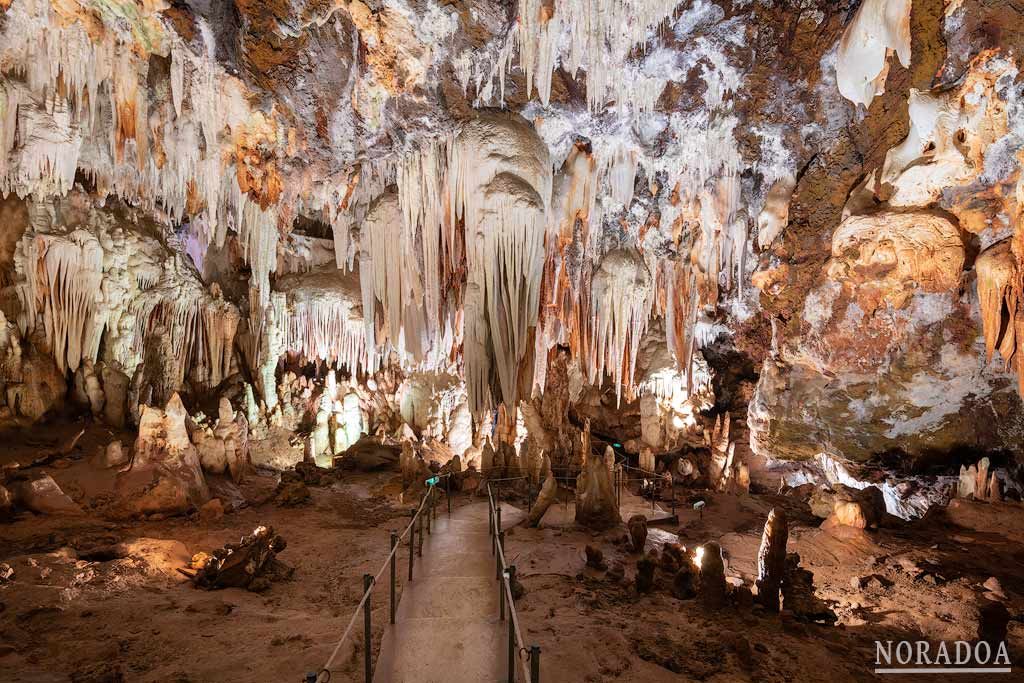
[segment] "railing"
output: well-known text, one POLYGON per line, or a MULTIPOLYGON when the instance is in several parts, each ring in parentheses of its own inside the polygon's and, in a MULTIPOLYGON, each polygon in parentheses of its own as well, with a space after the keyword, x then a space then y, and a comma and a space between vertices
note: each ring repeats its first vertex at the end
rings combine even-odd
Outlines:
POLYGON ((492 552, 496 559, 496 578, 499 590, 499 616, 501 621, 506 621, 506 604, 508 608, 508 630, 507 663, 508 683, 516 683, 516 659, 520 663, 526 683, 540 683, 540 646, 525 647, 521 632, 512 592, 516 570, 514 565, 508 565, 504 551, 504 539, 505 533, 502 527, 500 505, 496 504, 491 482, 487 483, 489 517, 489 532, 492 538, 492 552))
MULTIPOLYGON (((402 540, 409 536, 408 582, 413 582, 415 557, 422 557, 424 529, 425 524, 427 534, 432 533, 432 521, 436 520, 438 499, 437 484, 451 475, 447 474, 432 476, 425 483, 427 487, 417 508, 410 512, 411 520, 402 533, 390 532, 390 552, 376 575, 363 574, 363 595, 346 628, 327 661, 319 671, 307 673, 304 679, 305 683, 327 683, 331 677, 331 668, 343 644, 351 633, 361 610, 364 617, 364 673, 365 683, 371 683, 373 663, 372 649, 371 594, 385 571, 390 568, 390 623, 395 625, 397 601, 397 554, 402 540), (419 528, 419 539, 417 544, 417 523, 419 528)), ((445 486, 448 513, 451 513, 450 485, 446 479, 445 486)))
MULTIPOLYGON (((623 486, 632 482, 639 482, 643 486, 647 485, 651 486, 650 494, 652 514, 655 510, 656 490, 657 482, 665 480, 665 475, 649 471, 642 468, 630 466, 623 461, 617 463, 614 472, 614 486, 617 506, 621 509, 621 494, 623 486), (629 471, 641 473, 640 477, 632 477, 628 476, 629 471)), ((672 496, 670 501, 671 505, 671 519, 678 521, 676 493, 674 480, 670 479, 672 496)))

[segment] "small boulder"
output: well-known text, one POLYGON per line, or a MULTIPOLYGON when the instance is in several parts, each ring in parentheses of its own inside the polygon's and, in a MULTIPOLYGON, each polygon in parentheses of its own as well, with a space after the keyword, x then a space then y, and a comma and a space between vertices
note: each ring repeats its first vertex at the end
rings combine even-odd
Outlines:
POLYGON ((16 482, 13 486, 15 499, 20 506, 39 514, 82 514, 82 508, 64 493, 54 480, 47 473, 30 480, 16 482))
POLYGON ((223 505, 219 498, 213 498, 199 508, 199 512, 200 520, 206 523, 214 522, 223 518, 225 513, 223 505))
POLYGON ((745 584, 736 587, 731 594, 733 602, 737 608, 743 611, 749 611, 753 609, 754 603, 754 597, 750 588, 745 584))
POLYGON ((622 581, 625 576, 625 566, 620 562, 616 561, 611 563, 607 572, 606 577, 611 581, 617 583, 622 581))

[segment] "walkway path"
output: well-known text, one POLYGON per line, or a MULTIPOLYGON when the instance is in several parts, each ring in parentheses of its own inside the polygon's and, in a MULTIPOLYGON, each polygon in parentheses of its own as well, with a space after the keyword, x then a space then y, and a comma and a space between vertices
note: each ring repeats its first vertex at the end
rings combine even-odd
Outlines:
MULTIPOLYGON (((424 537, 423 556, 416 558, 413 582, 403 588, 394 626, 388 625, 385 629, 374 677, 375 683, 477 683, 503 681, 507 678, 507 625, 499 620, 498 584, 488 528, 488 505, 486 501, 458 508, 449 516, 440 506, 432 534, 424 537)), ((507 505, 502 505, 503 528, 508 528, 522 519, 523 513, 507 505)))

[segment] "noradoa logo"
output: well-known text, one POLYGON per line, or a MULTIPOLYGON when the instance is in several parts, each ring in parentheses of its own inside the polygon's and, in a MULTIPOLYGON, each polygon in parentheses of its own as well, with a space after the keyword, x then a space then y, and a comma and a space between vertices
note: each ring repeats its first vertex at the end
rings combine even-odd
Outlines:
POLYGON ((1012 669, 1005 642, 1001 642, 996 646, 984 641, 973 643, 961 641, 931 643, 927 641, 875 641, 876 651, 874 674, 883 674, 974 673, 1011 673, 1012 669))

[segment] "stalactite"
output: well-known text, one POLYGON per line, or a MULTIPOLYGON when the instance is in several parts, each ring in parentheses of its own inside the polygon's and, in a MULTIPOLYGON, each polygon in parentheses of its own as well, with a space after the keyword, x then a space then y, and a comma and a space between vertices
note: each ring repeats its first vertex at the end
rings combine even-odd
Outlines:
POLYGON ((911 63, 910 15, 912 0, 867 0, 861 4, 841 39, 836 64, 838 88, 841 94, 854 103, 868 106, 875 96, 883 93, 889 66, 888 58, 894 50, 904 68, 909 68, 911 63))
POLYGON ((603 372, 608 371, 615 385, 617 399, 621 399, 623 382, 629 389, 633 387, 638 347, 650 317, 653 298, 652 277, 637 251, 618 250, 605 254, 593 278, 591 311, 593 338, 589 356, 584 360, 589 372, 589 381, 593 384, 599 383, 603 372))
MULTIPOLYGON (((638 46, 645 47, 649 30, 671 15, 675 5, 651 0, 617 0, 610 2, 595 0, 556 0, 551 4, 530 0, 521 6, 519 20, 520 62, 527 74, 528 90, 535 81, 540 100, 546 107, 550 98, 551 72, 558 62, 559 44, 563 29, 569 34, 567 48, 561 64, 570 75, 585 69, 588 106, 592 112, 600 111, 609 99, 625 106, 634 104, 629 95, 635 95, 638 79, 626 77, 626 67, 613 65, 628 65, 631 52, 638 46)), ((649 108, 652 96, 640 98, 649 108)), ((659 95, 665 84, 655 85, 659 95)))
POLYGON ((1009 365, 1016 350, 1014 320, 1017 315, 1018 289, 1014 287, 1016 264, 1010 248, 1011 244, 1010 240, 1005 240, 984 251, 976 260, 977 286, 986 347, 986 359, 991 361, 997 346, 1003 358, 1004 364, 1009 365), (1005 331, 1000 338, 1004 325, 1004 309, 1009 312, 1010 322, 1005 327, 1005 331))
POLYGON ((519 118, 501 115, 484 115, 467 125, 454 142, 449 163, 449 216, 465 220, 467 280, 465 304, 464 363, 471 408, 476 415, 491 406, 491 372, 496 375, 501 399, 511 407, 518 397, 518 368, 528 349, 530 328, 536 325, 552 179, 547 149, 536 133, 519 118))
POLYGON ((279 291, 286 295, 287 306, 286 323, 286 336, 281 351, 291 351, 308 360, 319 360, 345 367, 352 373, 365 372, 375 365, 367 347, 360 300, 360 288, 354 273, 343 273, 330 266, 282 278, 277 285, 279 291))
POLYGON ((51 226, 47 204, 39 203, 32 208, 38 218, 21 240, 16 258, 20 280, 17 284, 26 305, 23 320, 25 331, 33 329, 41 316, 45 335, 60 370, 76 371, 83 360, 112 362, 129 377, 143 358, 148 337, 158 333, 170 335, 174 361, 173 382, 179 387, 189 371, 196 382, 210 387, 217 384, 229 373, 234 336, 240 317, 234 305, 210 294, 177 251, 144 234, 124 233, 111 215, 89 208, 81 228, 62 234, 63 226, 51 226), (100 339, 105 339, 103 355, 100 359, 100 339))

